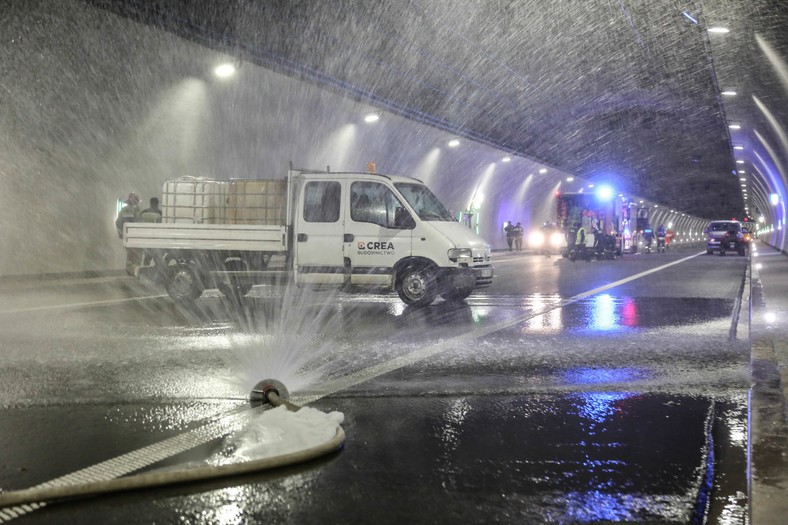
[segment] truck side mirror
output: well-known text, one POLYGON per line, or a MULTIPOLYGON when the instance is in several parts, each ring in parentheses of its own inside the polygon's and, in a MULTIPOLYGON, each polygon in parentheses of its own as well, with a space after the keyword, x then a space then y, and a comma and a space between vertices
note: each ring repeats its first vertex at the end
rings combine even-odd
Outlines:
POLYGON ((405 208, 401 207, 397 207, 395 211, 395 216, 394 227, 398 229, 411 229, 415 228, 415 222, 411 215, 405 208))

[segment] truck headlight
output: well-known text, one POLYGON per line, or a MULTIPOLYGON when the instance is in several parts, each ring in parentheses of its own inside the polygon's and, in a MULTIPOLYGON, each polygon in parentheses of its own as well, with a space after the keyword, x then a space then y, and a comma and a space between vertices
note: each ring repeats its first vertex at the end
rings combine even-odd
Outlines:
POLYGON ((455 262, 469 263, 472 259, 472 250, 469 248, 454 248, 448 250, 447 254, 450 261, 455 262))

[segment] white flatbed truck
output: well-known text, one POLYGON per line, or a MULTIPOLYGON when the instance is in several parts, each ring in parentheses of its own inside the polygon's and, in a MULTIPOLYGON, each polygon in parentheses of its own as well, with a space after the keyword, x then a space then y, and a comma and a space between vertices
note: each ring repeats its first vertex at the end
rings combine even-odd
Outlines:
POLYGON ((491 285, 493 276, 490 245, 457 220, 424 184, 412 178, 366 173, 342 173, 290 170, 286 179, 272 180, 233 179, 227 182, 201 179, 167 181, 164 186, 164 218, 162 223, 131 222, 124 225, 124 247, 143 250, 156 264, 140 270, 152 272, 164 281, 169 295, 177 301, 193 301, 207 288, 215 287, 229 297, 245 296, 254 284, 291 282, 298 286, 395 291, 406 304, 424 306, 432 303, 438 295, 449 301, 462 301, 476 289, 491 285), (194 189, 212 187, 212 194, 194 189), (179 186, 187 185, 187 191, 179 191, 179 186), (187 207, 189 214, 178 212, 187 207))

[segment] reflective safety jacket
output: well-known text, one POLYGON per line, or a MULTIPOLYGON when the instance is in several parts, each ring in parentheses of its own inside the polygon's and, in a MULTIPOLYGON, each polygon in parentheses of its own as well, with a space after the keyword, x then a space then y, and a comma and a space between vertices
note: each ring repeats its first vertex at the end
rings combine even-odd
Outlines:
POLYGON ((586 236, 584 228, 581 226, 578 230, 576 234, 576 239, 575 243, 579 245, 580 244, 584 244, 586 236))
POLYGON ((154 223, 158 223, 162 222, 162 213, 160 209, 147 208, 140 213, 139 218, 142 222, 154 223))
POLYGON ((140 208, 136 205, 126 204, 121 209, 116 219, 115 223, 119 237, 122 238, 123 226, 126 222, 136 222, 140 214, 140 208))

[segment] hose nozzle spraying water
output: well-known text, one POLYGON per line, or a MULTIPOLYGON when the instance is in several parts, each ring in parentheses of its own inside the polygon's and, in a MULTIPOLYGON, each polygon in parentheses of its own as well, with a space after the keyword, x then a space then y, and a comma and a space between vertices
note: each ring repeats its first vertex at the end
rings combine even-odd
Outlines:
POLYGON ((301 407, 293 404, 287 401, 289 397, 289 392, 283 383, 274 379, 264 379, 255 385, 250 394, 250 404, 255 407, 266 404, 270 404, 276 407, 282 405, 286 406, 289 411, 298 411, 301 407))

